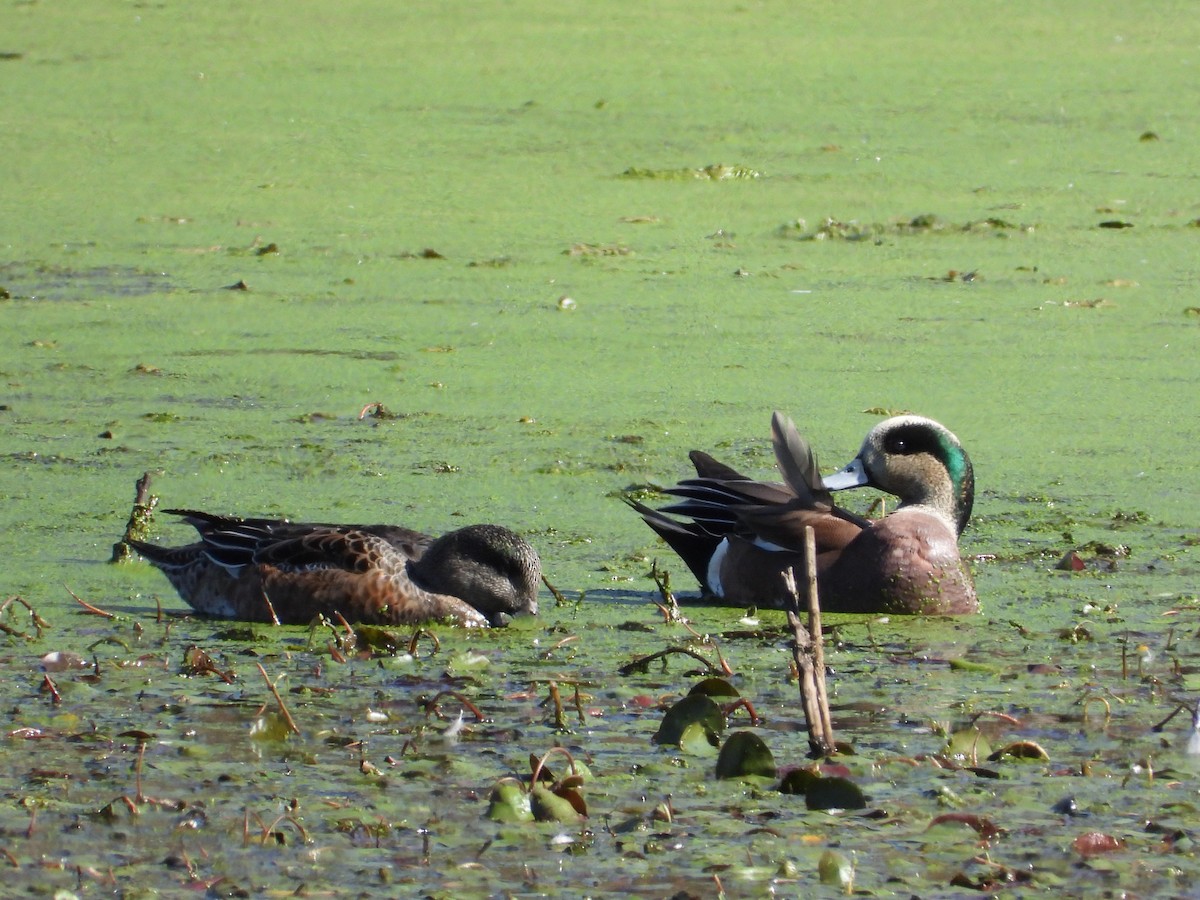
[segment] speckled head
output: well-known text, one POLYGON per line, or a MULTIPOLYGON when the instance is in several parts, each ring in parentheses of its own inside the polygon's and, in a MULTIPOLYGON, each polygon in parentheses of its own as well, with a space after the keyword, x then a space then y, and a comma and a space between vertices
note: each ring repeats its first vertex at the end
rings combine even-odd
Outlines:
POLYGON ((541 574, 540 560, 534 548, 522 537, 504 527, 487 524, 470 526, 446 534, 434 541, 421 557, 409 565, 413 576, 426 589, 461 598, 497 624, 501 624, 505 617, 520 614, 537 614, 537 595, 541 574))

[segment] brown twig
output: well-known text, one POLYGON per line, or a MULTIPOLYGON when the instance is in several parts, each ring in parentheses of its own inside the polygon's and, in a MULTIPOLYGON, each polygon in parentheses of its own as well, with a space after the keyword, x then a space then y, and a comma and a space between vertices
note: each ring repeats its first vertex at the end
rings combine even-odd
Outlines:
POLYGON ((65 584, 64 587, 71 596, 89 613, 106 618, 113 619, 116 615, 93 605, 84 600, 76 594, 68 587, 65 584))
MULTIPOLYGON (((42 618, 32 606, 20 596, 13 595, 0 604, 0 615, 6 612, 15 603, 24 606, 29 613, 31 621, 34 626, 37 638, 41 638, 42 630, 50 627, 48 622, 42 618)), ((0 630, 9 635, 29 638, 29 636, 6 623, 0 622, 0 630)))
POLYGON ((430 699, 421 703, 427 715, 433 714, 444 720, 449 718, 442 714, 438 706, 438 701, 442 698, 448 696, 458 700, 475 718, 477 722, 485 722, 485 717, 479 708, 469 699, 459 692, 451 690, 443 690, 430 699))
POLYGON ((277 704, 288 728, 292 733, 301 734, 300 730, 287 708, 275 685, 270 679, 265 669, 260 662, 256 664, 277 704))
POLYGON ((617 674, 626 675, 639 671, 644 671, 650 663, 657 659, 673 654, 681 654, 690 656, 703 663, 706 668, 706 674, 711 675, 727 674, 727 668, 715 665, 701 654, 687 647, 671 647, 642 657, 619 668, 617 674))
POLYGON ((54 680, 47 674, 44 674, 43 689, 50 693, 51 699, 53 705, 59 705, 62 701, 61 695, 54 680))
POLYGON ((551 593, 554 598, 557 607, 564 607, 569 605, 569 601, 548 579, 543 572, 541 579, 543 583, 551 593))
POLYGON ((666 623, 679 622, 686 624, 686 619, 682 614, 676 598, 671 588, 669 571, 658 567, 657 560, 653 560, 650 575, 658 590, 662 603, 655 604, 663 615, 666 623))
POLYGON ((289 822, 298 832, 302 842, 308 843, 309 839, 307 831, 296 818, 292 813, 283 813, 276 818, 269 826, 264 827, 260 842, 265 845, 275 831, 277 826, 283 822, 289 822))
POLYGON ((823 634, 816 568, 815 530, 810 526, 805 527, 805 556, 807 564, 807 602, 809 617, 809 632, 812 638, 814 671, 817 683, 819 708, 822 718, 822 728, 829 751, 835 750, 835 741, 828 699, 823 643, 823 634))
POLYGON ((743 697, 723 707, 723 712, 727 719, 739 708, 744 708, 750 716, 750 724, 755 727, 762 722, 762 718, 758 715, 753 703, 748 699, 743 697))
POLYGON ((586 719, 583 707, 583 696, 580 689, 580 686, 577 682, 574 686, 573 701, 577 713, 579 724, 582 725, 586 724, 586 719))
POLYGON ((554 681, 549 681, 549 694, 554 710, 554 730, 561 732, 568 732, 569 730, 565 722, 562 700, 558 684, 554 681))
POLYGON ((423 636, 429 637, 433 645, 433 649, 430 655, 436 655, 440 650, 440 641, 435 633, 424 628, 417 628, 414 633, 409 643, 408 650, 409 655, 416 658, 419 645, 419 639, 423 636))
POLYGON ((261 596, 270 618, 270 622, 276 626, 280 626, 281 622, 269 597, 264 587, 261 591, 261 596))
POLYGON ((530 781, 531 789, 538 784, 544 767, 550 756, 557 754, 565 756, 569 762, 572 773, 577 774, 578 770, 574 758, 568 749, 563 747, 555 746, 547 750, 547 752, 537 759, 533 767, 530 781))
POLYGON ((819 601, 817 593, 815 540, 813 528, 805 527, 805 553, 806 587, 809 627, 805 628, 800 618, 800 598, 793 571, 789 569, 783 576, 791 602, 787 610, 788 621, 793 631, 793 655, 799 675, 801 698, 807 724, 811 751, 814 756, 827 756, 835 750, 835 742, 829 710, 824 665, 819 601))
POLYGON ((549 660, 556 651, 570 644, 580 640, 579 635, 568 635, 557 642, 552 646, 541 653, 539 657, 543 660, 549 660))

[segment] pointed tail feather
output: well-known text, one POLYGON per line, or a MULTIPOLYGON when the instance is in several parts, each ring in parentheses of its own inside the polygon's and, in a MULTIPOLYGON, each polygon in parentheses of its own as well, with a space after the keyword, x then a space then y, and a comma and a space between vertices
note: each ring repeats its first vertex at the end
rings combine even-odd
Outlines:
POLYGON ((649 527, 659 535, 684 562, 702 587, 707 588, 707 574, 710 560, 723 538, 709 532, 697 523, 682 523, 627 496, 624 501, 637 511, 649 527))

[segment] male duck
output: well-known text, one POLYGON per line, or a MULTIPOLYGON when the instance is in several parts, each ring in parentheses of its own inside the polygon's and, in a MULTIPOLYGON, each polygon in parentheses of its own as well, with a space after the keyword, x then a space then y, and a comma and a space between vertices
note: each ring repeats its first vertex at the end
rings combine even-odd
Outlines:
POLYGON ((689 455, 699 477, 683 481, 666 492, 686 499, 659 511, 630 500, 631 505, 687 564, 706 592, 737 605, 782 606, 788 601, 781 574, 789 568, 802 575, 804 526, 812 525, 816 537, 818 583, 822 608, 830 611, 932 614, 969 614, 979 610, 971 575, 958 552, 957 537, 968 522, 973 502, 974 478, 970 459, 953 433, 933 420, 912 415, 890 418, 872 428, 855 460, 836 474, 822 480, 813 452, 789 419, 777 412, 772 419, 773 444, 784 484, 756 482, 697 450, 689 455), (828 491, 872 486, 900 497, 900 506, 884 519, 868 521, 835 506, 828 491), (688 516, 692 521, 678 521, 666 513, 688 516))
POLYGON ((537 592, 541 569, 538 555, 525 539, 498 525, 472 525, 436 538, 398 526, 310 524, 279 520, 229 517, 188 510, 168 510, 197 528, 201 541, 173 549, 130 539, 127 543, 165 574, 184 600, 200 614, 243 620, 306 624, 320 614, 332 617, 340 613, 348 622, 399 625, 449 619, 466 626, 503 625, 516 613, 537 614, 537 592))

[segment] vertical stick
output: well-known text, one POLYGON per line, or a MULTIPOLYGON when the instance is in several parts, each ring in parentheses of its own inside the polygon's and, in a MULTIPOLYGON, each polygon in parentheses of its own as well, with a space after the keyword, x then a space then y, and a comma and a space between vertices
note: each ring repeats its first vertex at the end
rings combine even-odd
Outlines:
POLYGON ((806 530, 805 555, 805 570, 807 602, 810 626, 806 629, 799 616, 800 598, 793 571, 789 569, 783 576, 791 601, 786 614, 794 635, 793 654, 799 676, 802 705, 808 729, 811 752, 815 756, 824 756, 834 752, 835 746, 831 718, 829 711, 825 678, 819 603, 816 579, 815 540, 813 529, 809 526, 806 530))
POLYGON ((805 560, 807 575, 807 595, 809 619, 809 631, 812 644, 813 665, 817 691, 817 700, 822 722, 822 729, 830 751, 834 749, 833 729, 827 694, 826 673, 823 648, 823 634, 817 582, 815 532, 811 526, 805 526, 805 560))

